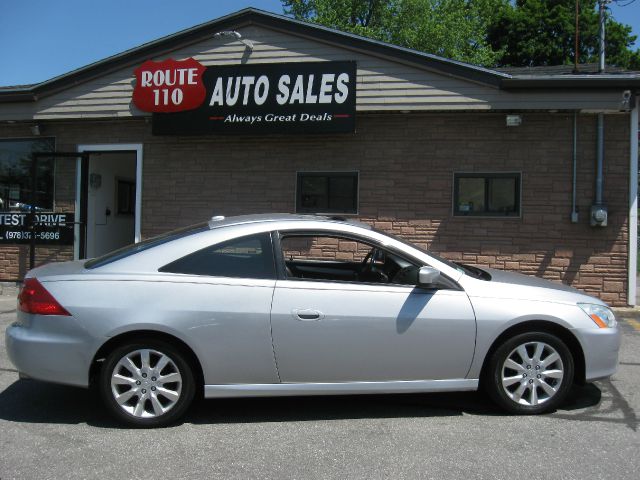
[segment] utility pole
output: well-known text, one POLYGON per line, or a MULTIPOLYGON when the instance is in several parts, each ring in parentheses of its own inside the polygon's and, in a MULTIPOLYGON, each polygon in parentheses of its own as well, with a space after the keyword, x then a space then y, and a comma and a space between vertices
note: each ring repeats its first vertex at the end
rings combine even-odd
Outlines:
POLYGON ((599 6, 599 70, 598 68, 599 73, 605 73, 605 33, 606 11, 606 5, 612 0, 598 0, 599 6))
POLYGON ((579 0, 575 0, 575 38, 574 61, 574 74, 580 73, 579 72, 578 66, 579 62, 579 37, 580 33, 579 28, 579 0))

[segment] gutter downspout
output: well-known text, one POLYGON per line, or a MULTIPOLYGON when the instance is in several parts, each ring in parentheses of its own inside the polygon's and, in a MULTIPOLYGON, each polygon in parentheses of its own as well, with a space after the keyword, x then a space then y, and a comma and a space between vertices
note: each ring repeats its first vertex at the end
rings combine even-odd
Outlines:
POLYGON ((604 151, 604 113, 597 113, 597 155, 595 195, 595 204, 598 206, 602 205, 603 187, 603 173, 604 151))
POLYGON ((590 225, 593 227, 606 227, 608 222, 608 211, 606 205, 603 204, 603 185, 604 181, 603 176, 604 150, 604 113, 597 113, 597 138, 596 151, 597 155, 596 168, 595 191, 595 196, 594 201, 591 207, 590 225))
POLYGON ((628 243, 629 252, 628 259, 628 297, 627 301, 628 305, 633 306, 637 304, 636 297, 637 259, 638 237, 638 216, 637 212, 638 204, 638 144, 639 140, 638 133, 638 129, 640 102, 640 97, 636 96, 635 102, 630 114, 630 146, 629 199, 629 220, 628 243))
POLYGON ((573 142, 572 165, 573 170, 572 175, 572 199, 571 222, 576 224, 579 221, 577 207, 577 161, 577 132, 578 112, 576 111, 573 116, 573 142))

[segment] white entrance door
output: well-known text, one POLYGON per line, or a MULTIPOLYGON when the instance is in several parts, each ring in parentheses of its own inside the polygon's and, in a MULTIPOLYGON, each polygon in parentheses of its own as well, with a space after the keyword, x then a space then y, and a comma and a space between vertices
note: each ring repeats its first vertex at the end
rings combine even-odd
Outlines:
POLYGON ((136 152, 100 152, 91 154, 89 161, 87 199, 87 258, 93 258, 135 242, 136 188, 136 152))

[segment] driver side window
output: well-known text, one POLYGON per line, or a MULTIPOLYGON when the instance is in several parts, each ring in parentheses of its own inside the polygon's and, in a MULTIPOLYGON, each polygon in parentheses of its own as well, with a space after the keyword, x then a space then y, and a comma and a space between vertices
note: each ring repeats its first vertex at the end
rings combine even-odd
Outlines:
POLYGON ((365 283, 398 284, 416 285, 419 267, 396 255, 370 244, 353 238, 336 235, 318 234, 285 234, 280 240, 287 278, 292 279, 334 281, 343 281, 365 283))

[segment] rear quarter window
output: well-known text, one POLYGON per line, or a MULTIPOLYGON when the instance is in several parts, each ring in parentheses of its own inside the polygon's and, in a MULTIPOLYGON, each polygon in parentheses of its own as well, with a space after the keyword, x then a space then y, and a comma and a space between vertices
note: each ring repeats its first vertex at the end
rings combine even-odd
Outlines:
POLYGON ((270 233, 258 234, 234 239, 205 248, 174 261, 160 268, 159 272, 222 277, 265 279, 275 279, 275 266, 270 233))

